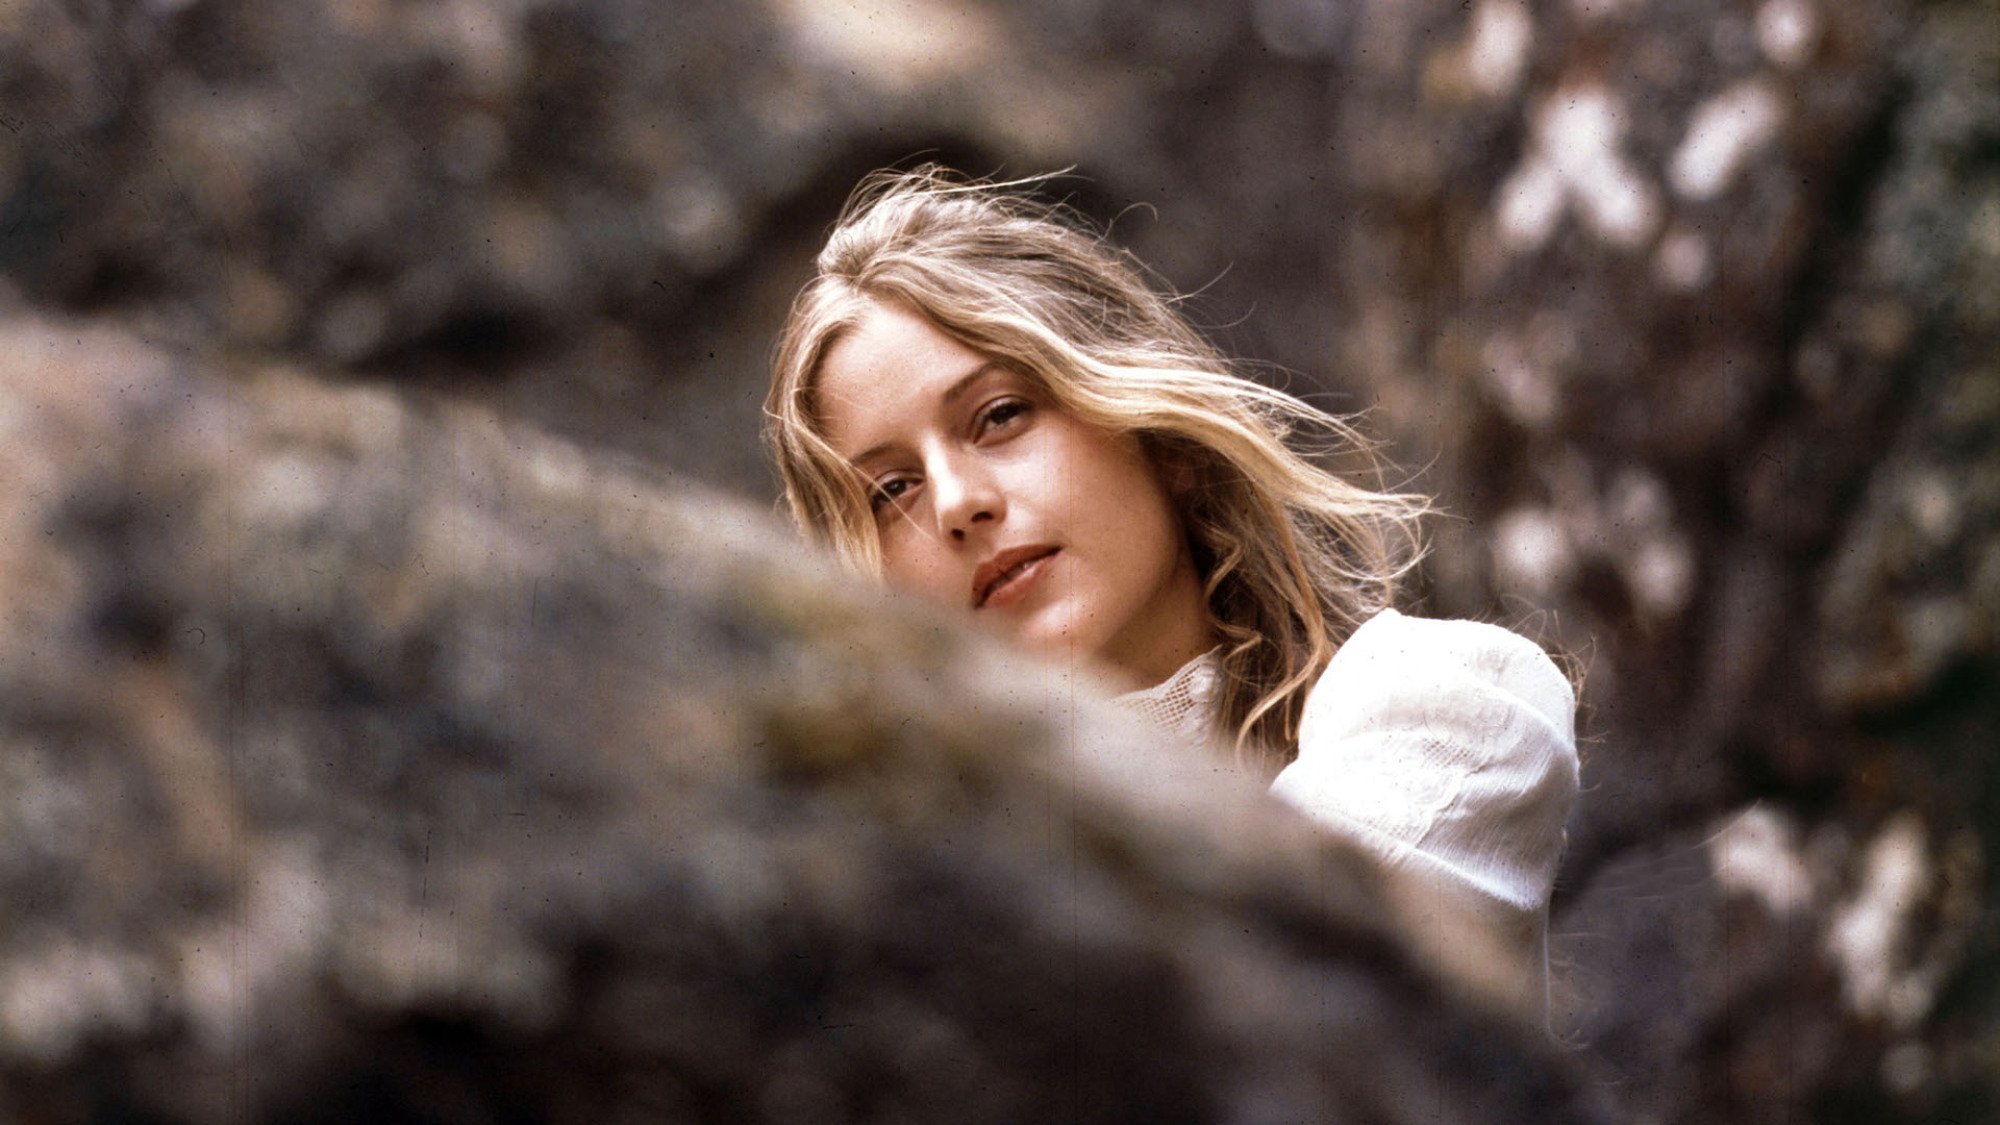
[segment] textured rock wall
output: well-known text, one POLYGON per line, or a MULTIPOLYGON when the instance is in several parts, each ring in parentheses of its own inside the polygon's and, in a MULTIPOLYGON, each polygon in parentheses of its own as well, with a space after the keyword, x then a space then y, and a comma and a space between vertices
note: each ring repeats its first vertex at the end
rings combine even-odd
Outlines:
POLYGON ((0 8, 0 268, 17 301, 79 317, 116 316, 215 355, 279 357, 329 377, 440 390, 605 451, 767 495, 753 432, 769 335, 839 197, 862 170, 923 150, 981 172, 1079 167, 1063 189, 1159 269, 1228 349, 1284 366, 1271 377, 1369 420, 1458 518, 1436 524, 1427 607, 1515 623, 1576 654, 1586 676, 1586 787, 1556 903, 1571 1034, 1601 1093, 1639 1120, 1966 1120, 1992 1113, 2000 1076, 1995 847, 1996 605, 2000 605, 2000 304, 2000 16, 1992 2, 1403 2, 1104 0, 1086 3, 407 3, 64 5, 30 2, 0 8))

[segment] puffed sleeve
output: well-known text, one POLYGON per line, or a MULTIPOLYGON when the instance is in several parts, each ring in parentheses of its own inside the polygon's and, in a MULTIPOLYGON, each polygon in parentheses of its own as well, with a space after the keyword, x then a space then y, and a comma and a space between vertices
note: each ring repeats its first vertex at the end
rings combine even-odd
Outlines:
POLYGON ((1548 900, 1578 782, 1573 689, 1539 645, 1503 628, 1475 622, 1417 619, 1387 610, 1362 625, 1337 652, 1304 705, 1298 757, 1277 776, 1271 791, 1333 832, 1339 833, 1490 921, 1496 937, 1516 950, 1546 1011, 1548 900))

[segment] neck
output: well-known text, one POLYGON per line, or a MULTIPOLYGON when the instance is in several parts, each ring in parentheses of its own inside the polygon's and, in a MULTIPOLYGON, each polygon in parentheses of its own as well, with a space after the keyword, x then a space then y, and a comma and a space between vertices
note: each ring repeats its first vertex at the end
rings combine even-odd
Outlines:
POLYGON ((1190 661, 1215 647, 1220 639, 1202 593, 1202 585, 1190 554, 1184 548, 1173 577, 1154 610, 1145 615, 1145 627, 1140 635, 1118 639, 1122 641, 1097 655, 1099 668, 1122 692, 1147 688, 1163 682, 1190 661))

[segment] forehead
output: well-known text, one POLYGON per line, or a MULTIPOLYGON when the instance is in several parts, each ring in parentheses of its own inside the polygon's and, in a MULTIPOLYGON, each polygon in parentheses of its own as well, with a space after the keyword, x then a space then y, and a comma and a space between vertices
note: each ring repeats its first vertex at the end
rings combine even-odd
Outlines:
POLYGON ((829 442, 844 455, 849 457, 930 417, 954 383, 988 364, 985 356, 943 332, 922 315, 899 306, 870 301, 856 322, 826 352, 813 385, 813 401, 829 442))

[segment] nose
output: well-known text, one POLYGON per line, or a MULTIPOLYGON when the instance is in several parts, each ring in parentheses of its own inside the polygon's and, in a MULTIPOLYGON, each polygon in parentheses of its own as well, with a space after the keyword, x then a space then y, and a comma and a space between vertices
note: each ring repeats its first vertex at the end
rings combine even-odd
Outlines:
POLYGON ((948 537, 954 542, 964 542, 976 524, 997 523, 1005 514, 1004 494, 994 473, 980 458, 968 452, 946 452, 940 451, 927 470, 940 537, 948 537))

